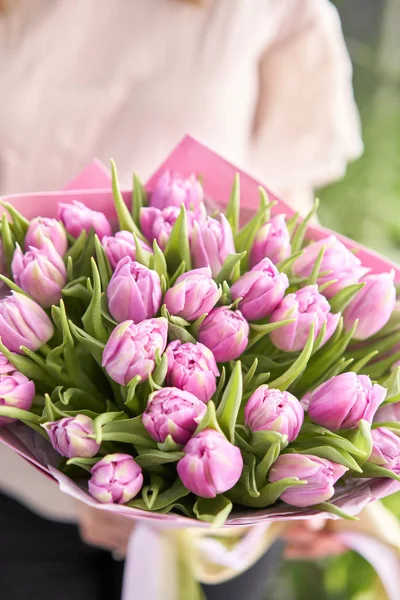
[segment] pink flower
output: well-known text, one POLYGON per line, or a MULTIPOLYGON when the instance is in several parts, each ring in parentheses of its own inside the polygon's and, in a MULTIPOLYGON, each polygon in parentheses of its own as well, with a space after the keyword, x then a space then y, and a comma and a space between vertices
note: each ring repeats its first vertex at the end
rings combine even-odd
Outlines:
POLYGON ((180 389, 190 392, 206 404, 211 398, 216 390, 216 377, 220 375, 212 351, 201 343, 194 344, 189 342, 183 344, 177 340, 170 343, 167 348, 168 364, 167 380, 168 384, 180 389))
MULTIPOLYGON (((10 373, 0 375, 0 406, 3 406, 20 409, 28 411, 31 407, 35 393, 35 384, 22 374, 17 371, 10 373)), ((15 421, 15 419, 0 416, 0 426, 15 421)))
MULTIPOLYGON (((102 239, 102 244, 112 269, 115 269, 119 261, 123 258, 128 257, 132 260, 136 260, 136 245, 132 233, 125 231, 119 231, 113 236, 104 236, 102 239)), ((152 252, 151 248, 141 240, 138 237, 138 242, 142 249, 148 252, 152 252)))
POLYGON ((52 243, 57 252, 62 256, 67 252, 68 246, 68 242, 66 232, 62 224, 58 220, 51 218, 39 217, 33 219, 30 223, 25 238, 25 250, 28 251, 32 247, 42 249, 46 244, 47 239, 52 243))
POLYGON ((120 453, 112 454, 106 456, 94 465, 91 470, 91 478, 88 484, 90 494, 97 500, 102 503, 108 503, 125 504, 134 498, 142 488, 143 482, 142 470, 133 458, 129 455, 120 453))
POLYGON ((108 286, 107 291, 108 306, 111 314, 117 322, 121 322, 131 320, 136 323, 155 316, 160 308, 162 295, 159 275, 156 271, 151 270, 137 262, 133 261, 128 257, 124 257, 118 264, 108 286))
POLYGON ((204 193, 201 185, 194 174, 186 178, 181 177, 179 174, 171 174, 170 171, 165 171, 158 180, 150 196, 150 206, 161 210, 171 206, 180 208, 181 204, 185 205, 186 209, 194 211, 199 208, 203 208, 204 193))
POLYGON ((245 418, 245 423, 251 432, 258 431, 265 431, 270 430, 275 431, 287 437, 289 443, 297 438, 304 419, 304 411, 299 401, 293 395, 288 392, 282 392, 276 389, 268 389, 267 385, 259 386, 246 403, 244 414, 245 418))
POLYGON ((206 412, 206 407, 204 403, 189 392, 172 387, 167 387, 154 392, 150 395, 147 407, 142 416, 142 421, 144 426, 153 439, 159 442, 164 442, 169 434, 177 444, 185 444, 191 437, 206 412))
POLYGON ((331 378, 315 389, 309 396, 308 414, 314 422, 333 431, 357 427, 361 419, 372 423, 375 413, 386 397, 387 390, 378 384, 373 384, 367 375, 358 375, 353 372, 347 372, 331 378))
POLYGON ((310 332, 311 325, 314 324, 314 340, 317 338, 324 324, 326 324, 326 333, 322 342, 324 344, 333 334, 340 318, 340 314, 332 314, 330 311, 330 306, 327 300, 319 293, 317 285, 311 285, 303 288, 294 293, 288 294, 272 314, 270 318, 270 322, 276 322, 288 319, 294 319, 294 322, 279 328, 271 332, 270 339, 276 347, 285 352, 293 352, 303 350, 310 332))
POLYGON ((249 271, 240 277, 231 287, 232 299, 243 298, 240 302, 239 307, 244 317, 251 321, 262 319, 266 317, 272 313, 283 299, 285 291, 289 285, 288 277, 283 273, 280 274, 269 258, 264 258, 249 271))
POLYGON ((258 263, 266 256, 275 264, 279 263, 291 255, 291 250, 290 235, 286 223, 284 214, 280 214, 273 217, 261 227, 255 237, 253 245, 250 252, 250 265, 252 267, 258 263))
POLYGON ((200 326, 198 338, 199 342, 210 348, 217 362, 226 362, 236 359, 243 353, 246 348, 248 343, 249 327, 248 323, 239 310, 233 311, 225 307, 213 308, 200 326))
POLYGON ((221 295, 221 291, 213 279, 210 267, 205 267, 186 272, 179 276, 172 288, 167 291, 164 297, 164 302, 170 314, 179 316, 189 321, 194 321, 203 315, 209 313, 218 301, 221 295))
POLYGON ((78 457, 87 458, 93 457, 98 453, 100 446, 95 439, 90 438, 94 433, 94 427, 92 419, 79 413, 76 417, 66 417, 54 422, 48 422, 43 425, 47 432, 51 443, 56 451, 61 455, 68 458, 78 457))
POLYGON ((243 468, 243 460, 239 448, 230 443, 222 434, 212 429, 206 429, 190 439, 183 449, 185 456, 178 462, 177 469, 180 478, 187 489, 199 496, 205 498, 213 498, 232 488, 239 481, 243 468))
POLYGON ((149 374, 155 369, 155 360, 157 352, 161 355, 165 349, 167 341, 168 324, 166 319, 162 318, 147 319, 137 324, 130 320, 121 323, 114 329, 103 351, 102 364, 111 378, 122 385, 126 385, 136 376, 140 376, 143 381, 148 379, 149 374))
POLYGON ((213 276, 217 276, 221 269, 224 262, 229 255, 235 253, 235 250, 232 231, 229 223, 223 214, 219 214, 219 220, 209 217, 202 223, 194 222, 191 244, 191 251, 194 264, 196 268, 211 266, 213 276))
POLYGON ((269 481, 274 482, 289 478, 298 478, 299 480, 306 481, 306 485, 288 487, 280 496, 281 500, 292 506, 301 507, 305 507, 310 506, 324 502, 330 499, 334 493, 334 485, 344 474, 348 469, 343 466, 325 459, 310 455, 289 453, 278 457, 271 469, 269 475, 269 481))
POLYGON ((369 461, 375 464, 381 465, 397 474, 400 474, 400 438, 392 431, 383 427, 372 430, 373 448, 369 461))
POLYGON ((86 205, 81 202, 75 200, 70 203, 59 203, 57 218, 61 220, 70 235, 77 238, 83 230, 89 231, 92 228, 101 240, 105 236, 110 236, 112 232, 110 223, 102 212, 91 210, 86 205))
MULTIPOLYGON (((164 250, 170 237, 174 225, 180 213, 180 208, 172 205, 161 210, 153 207, 146 207, 141 209, 140 218, 140 223, 143 234, 151 242, 155 239, 159 247, 164 250)), ((204 220, 205 216, 202 212, 198 212, 187 211, 187 223, 189 238, 191 240, 193 225, 195 220, 204 220)))
POLYGON ((20 346, 25 346, 31 350, 38 350, 42 345, 46 344, 53 335, 54 331, 53 326, 51 321, 43 309, 34 301, 20 293, 12 292, 11 294, 0 301, 0 336, 4 345, 12 352, 21 353, 20 346))

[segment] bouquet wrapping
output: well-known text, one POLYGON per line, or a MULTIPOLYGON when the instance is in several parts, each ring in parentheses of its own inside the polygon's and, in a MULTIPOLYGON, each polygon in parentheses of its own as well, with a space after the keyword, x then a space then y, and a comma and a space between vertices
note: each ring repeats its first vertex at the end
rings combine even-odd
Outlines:
MULTIPOLYGON (((193 527, 205 532, 197 535, 204 552, 212 555, 215 548, 207 535, 217 527, 239 533, 245 525, 261 525, 242 539, 241 552, 229 560, 229 551, 219 550, 219 564, 240 571, 257 558, 256 536, 270 536, 270 524, 308 518, 318 515, 353 519, 369 502, 399 490, 400 477, 400 375, 400 334, 395 282, 400 280, 399 268, 367 249, 311 223, 317 207, 304 220, 248 176, 190 138, 186 137, 144 187, 135 174, 133 190, 120 191, 114 164, 111 189, 107 172, 96 162, 62 192, 11 196, 4 199, 1 225, 3 298, 0 302, 0 439, 55 481, 64 492, 98 509, 113 511, 139 521, 128 558, 127 599, 132 585, 148 597, 157 598, 159 579, 143 580, 145 556, 160 564, 163 542, 157 531, 193 527)), ((182 532, 177 551, 182 561, 189 536, 182 532)), ((190 583, 180 583, 188 598, 190 583)), ((198 564, 190 565, 200 579, 198 564)))

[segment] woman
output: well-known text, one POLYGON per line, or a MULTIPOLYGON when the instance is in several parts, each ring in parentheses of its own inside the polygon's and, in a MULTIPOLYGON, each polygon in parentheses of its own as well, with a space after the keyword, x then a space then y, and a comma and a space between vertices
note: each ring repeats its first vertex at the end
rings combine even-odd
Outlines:
MULTIPOLYGON (((59 189, 96 155, 106 163, 111 155, 116 160, 122 182, 129 184, 133 168, 145 179, 184 135, 190 133, 268 184, 297 208, 307 210, 315 188, 343 175, 347 162, 361 153, 358 117, 352 96, 351 69, 336 12, 327 0, 138 0, 8 0, 0 20, 0 193, 59 189)), ((78 519, 84 539, 102 548, 123 550, 128 532, 116 540, 118 527, 81 508, 78 512, 69 499, 4 448, 0 448, 0 484, 4 493, 0 502, 0 599, 17 600, 24 598, 105 600, 119 597, 120 567, 107 553, 82 544, 72 523, 78 519)), ((266 564, 274 564, 268 555, 251 572, 229 584, 207 589, 208 598, 262 598, 266 564)))

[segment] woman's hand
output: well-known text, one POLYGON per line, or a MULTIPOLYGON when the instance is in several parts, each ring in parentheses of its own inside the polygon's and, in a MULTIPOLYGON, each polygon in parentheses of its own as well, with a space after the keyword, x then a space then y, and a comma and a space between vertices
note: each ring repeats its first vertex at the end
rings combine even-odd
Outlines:
POLYGON ((125 556, 130 535, 134 527, 134 521, 123 516, 114 514, 107 511, 92 508, 80 502, 77 509, 78 515, 78 524, 81 537, 85 543, 113 552, 116 557, 122 558, 125 556))
POLYGON ((326 520, 321 518, 315 518, 309 521, 298 521, 291 525, 283 532, 282 536, 286 543, 284 555, 286 559, 301 560, 315 560, 335 556, 344 552, 348 549, 337 539, 332 530, 332 522, 326 520))

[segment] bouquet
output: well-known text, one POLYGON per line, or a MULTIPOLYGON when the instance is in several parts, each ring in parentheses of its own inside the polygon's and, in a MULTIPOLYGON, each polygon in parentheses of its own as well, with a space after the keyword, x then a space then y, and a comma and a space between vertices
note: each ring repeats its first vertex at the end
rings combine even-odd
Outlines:
POLYGON ((310 223, 318 206, 303 220, 259 186, 259 210, 253 210, 256 183, 244 174, 232 176, 235 168, 187 138, 145 188, 135 174, 132 192, 120 192, 116 168, 112 162, 112 193, 107 189, 106 176, 101 174, 103 190, 72 190, 39 196, 40 206, 24 196, 4 200, 1 224, 3 298, 0 302, 0 439, 59 482, 63 490, 86 502, 144 521, 169 525, 248 525, 273 520, 308 517, 320 513, 352 519, 366 503, 399 489, 400 473, 400 334, 395 282, 398 271, 380 257, 310 223))

